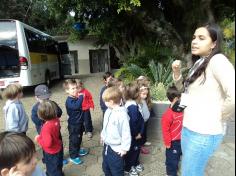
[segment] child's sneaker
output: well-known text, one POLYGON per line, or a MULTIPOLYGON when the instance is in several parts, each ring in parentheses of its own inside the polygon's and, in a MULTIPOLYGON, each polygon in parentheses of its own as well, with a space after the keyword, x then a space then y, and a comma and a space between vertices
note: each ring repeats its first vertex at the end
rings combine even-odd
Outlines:
POLYGON ((135 167, 135 168, 138 173, 142 172, 144 169, 143 165, 141 164, 140 164, 135 167))
POLYGON ((151 144, 151 142, 147 142, 149 141, 145 142, 144 146, 150 146, 151 144))
POLYGON ((132 166, 130 171, 129 172, 129 176, 138 176, 139 175, 137 171, 134 166, 132 166))
POLYGON ((148 149, 143 146, 141 148, 141 153, 144 154, 149 154, 150 153, 148 149))
POLYGON ((73 159, 71 158, 69 159, 72 163, 78 165, 83 163, 82 159, 81 161, 79 157, 78 157, 73 159))
POLYGON ((129 176, 129 172, 128 171, 124 171, 124 176, 129 176))
POLYGON ((88 138, 92 138, 93 135, 92 132, 87 132, 87 134, 88 138))
POLYGON ((68 164, 68 160, 67 159, 63 159, 63 165, 64 165, 68 164))
POLYGON ((87 150, 84 148, 80 148, 79 155, 80 156, 84 156, 88 154, 88 150, 87 150))

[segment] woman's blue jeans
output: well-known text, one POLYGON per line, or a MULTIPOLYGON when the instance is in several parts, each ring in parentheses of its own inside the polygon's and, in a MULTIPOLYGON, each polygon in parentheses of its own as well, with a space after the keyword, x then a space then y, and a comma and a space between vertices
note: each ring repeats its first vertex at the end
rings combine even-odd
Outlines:
POLYGON ((182 132, 181 144, 182 150, 182 159, 181 170, 182 176, 204 176, 204 171, 207 165, 209 159, 222 141, 223 139, 223 134, 215 135, 209 135, 201 134, 194 132, 190 130, 185 127, 183 127, 182 132))

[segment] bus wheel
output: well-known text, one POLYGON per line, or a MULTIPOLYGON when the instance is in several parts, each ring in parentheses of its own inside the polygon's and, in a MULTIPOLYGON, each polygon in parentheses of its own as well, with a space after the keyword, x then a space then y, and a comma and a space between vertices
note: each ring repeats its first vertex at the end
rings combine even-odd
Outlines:
POLYGON ((49 88, 51 84, 51 80, 49 72, 48 71, 45 75, 45 83, 49 88))

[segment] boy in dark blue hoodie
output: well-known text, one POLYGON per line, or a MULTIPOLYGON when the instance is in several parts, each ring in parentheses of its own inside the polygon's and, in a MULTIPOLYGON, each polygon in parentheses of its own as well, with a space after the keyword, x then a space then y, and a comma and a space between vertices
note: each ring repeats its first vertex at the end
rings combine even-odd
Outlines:
POLYGON ((82 164, 82 161, 79 156, 84 155, 88 153, 86 150, 80 151, 80 146, 82 142, 82 138, 84 130, 84 125, 83 127, 84 122, 83 115, 82 106, 83 98, 83 94, 78 94, 77 83, 75 79, 66 79, 63 85, 65 90, 68 95, 65 105, 68 116, 68 121, 69 141, 69 149, 70 161, 75 164, 82 164))
POLYGON ((139 91, 139 87, 136 82, 129 84, 126 89, 126 101, 125 106, 127 110, 128 114, 130 118, 129 123, 130 124, 131 136, 132 136, 131 145, 130 149, 125 157, 125 172, 130 175, 134 176, 138 176, 140 172, 144 171, 143 165, 141 165, 139 161, 140 151, 142 143, 142 140, 144 132, 144 121, 141 108, 139 108, 138 104, 141 100, 140 101, 139 91))
POLYGON ((106 109, 107 111, 107 105, 106 107, 105 103, 102 98, 103 93, 107 88, 108 82, 114 77, 112 73, 110 72, 105 72, 105 74, 103 76, 103 80, 105 85, 101 88, 100 93, 100 98, 99 96, 100 100, 100 107, 103 113, 103 117, 104 116, 106 109))
MULTIPOLYGON (((51 95, 51 93, 47 86, 43 84, 41 85, 36 86, 34 92, 35 90, 35 97, 37 101, 33 106, 31 112, 31 118, 33 122, 34 123, 38 134, 40 134, 41 129, 44 122, 43 120, 38 117, 37 113, 39 104, 44 100, 49 100, 51 95)), ((61 109, 56 102, 53 101, 54 104, 55 102, 56 108, 57 106, 56 113, 57 117, 60 118, 62 114, 62 110, 61 109)))
MULTIPOLYGON (((35 93, 35 97, 37 101, 33 106, 31 112, 31 118, 33 122, 34 123, 38 134, 40 134, 42 126, 43 126, 44 122, 43 120, 39 118, 37 113, 38 109, 40 103, 45 100, 49 100, 51 96, 51 93, 49 89, 46 85, 42 84, 37 86, 36 86, 34 91, 35 93)), ((56 102, 52 101, 55 105, 56 109, 56 114, 59 119, 62 115, 62 110, 56 102)), ((68 162, 65 158, 63 161, 63 164, 67 164, 68 162)), ((42 160, 44 163, 44 156, 42 160)), ((60 136, 62 139, 61 133, 60 136)))

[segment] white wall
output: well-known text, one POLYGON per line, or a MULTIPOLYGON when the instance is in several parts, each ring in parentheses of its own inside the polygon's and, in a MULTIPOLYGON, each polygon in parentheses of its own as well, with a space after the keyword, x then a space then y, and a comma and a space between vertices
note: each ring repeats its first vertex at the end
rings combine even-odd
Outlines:
MULTIPOLYGON (((68 43, 69 47, 69 50, 72 51, 77 50, 78 54, 78 60, 79 70, 79 74, 89 74, 90 72, 89 54, 89 50, 94 49, 107 49, 109 55, 109 47, 107 46, 103 46, 102 48, 98 48, 94 46, 95 39, 84 39, 74 43, 68 43)), ((110 56, 107 57, 110 58, 110 56)))

